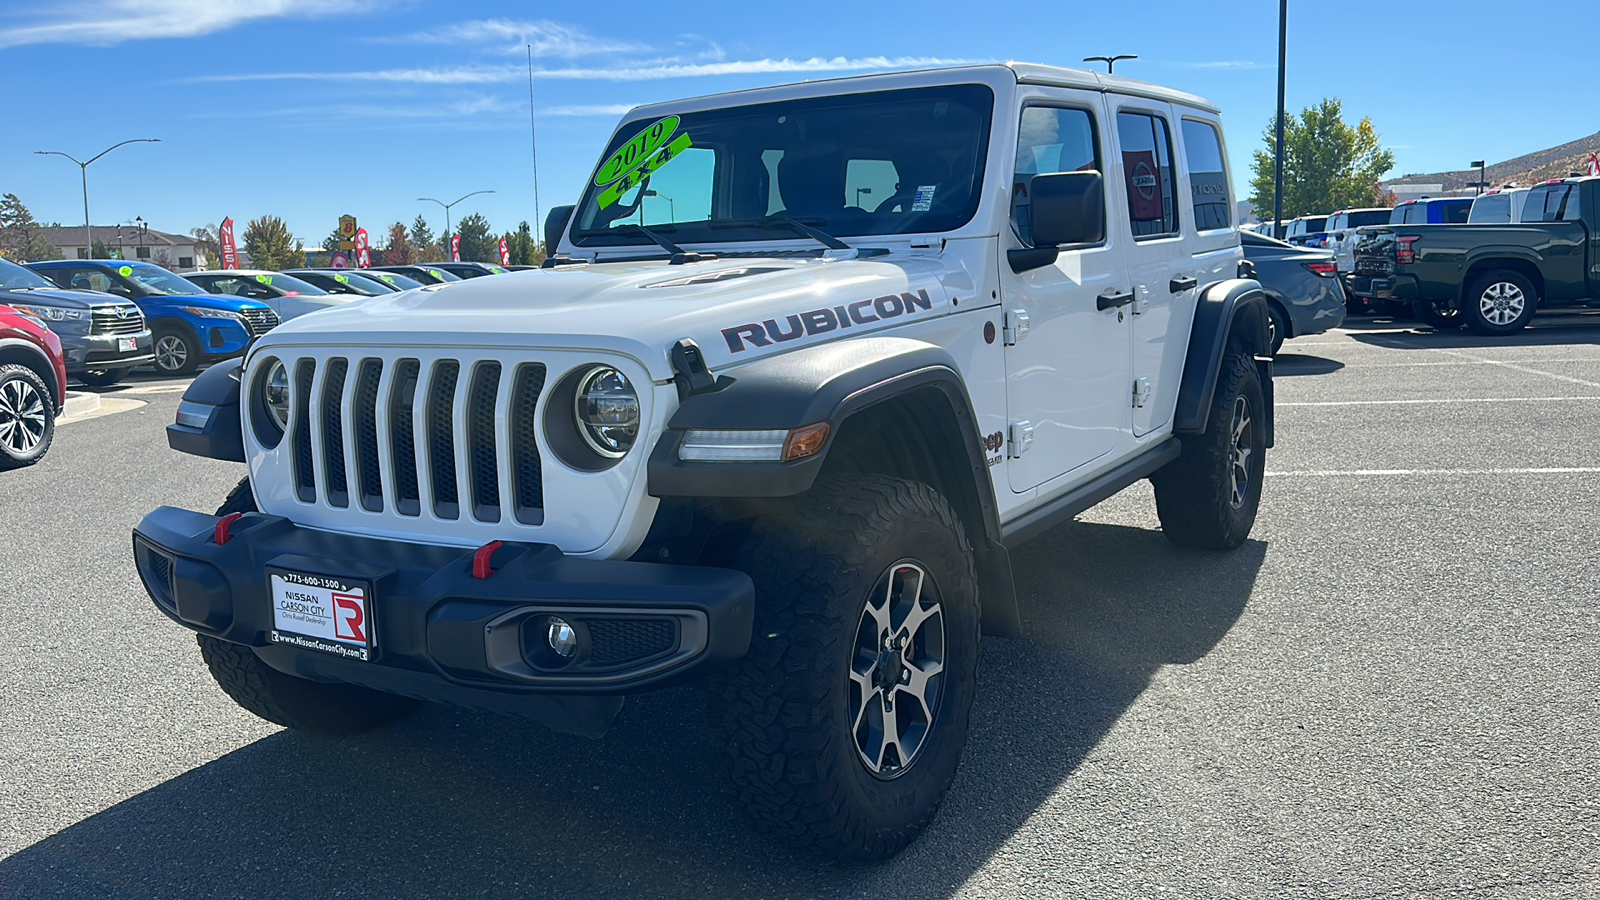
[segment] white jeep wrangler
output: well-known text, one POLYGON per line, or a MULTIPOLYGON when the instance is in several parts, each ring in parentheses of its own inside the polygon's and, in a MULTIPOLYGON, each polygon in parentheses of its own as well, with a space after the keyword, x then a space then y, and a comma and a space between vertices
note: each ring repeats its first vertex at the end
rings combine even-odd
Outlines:
POLYGON ((1152 479, 1163 531, 1182 547, 1229 549, 1244 541, 1256 515, 1273 418, 1267 312, 1258 284, 1240 275, 1241 255, 1217 110, 1198 97, 1125 79, 1029 64, 871 75, 733 93, 639 108, 622 121, 577 206, 552 212, 545 233, 555 253, 542 270, 426 287, 304 316, 271 331, 238 363, 210 368, 187 392, 168 438, 177 450, 246 463, 248 476, 215 516, 165 507, 148 514, 133 534, 138 572, 159 609, 194 632, 215 680, 245 709, 289 727, 349 733, 395 719, 424 699, 521 714, 565 731, 600 736, 630 693, 702 679, 719 689, 738 795, 764 830, 848 859, 878 859, 899 851, 930 821, 956 770, 968 728, 981 632, 1016 636, 1021 628, 1007 550, 1143 478, 1152 479))

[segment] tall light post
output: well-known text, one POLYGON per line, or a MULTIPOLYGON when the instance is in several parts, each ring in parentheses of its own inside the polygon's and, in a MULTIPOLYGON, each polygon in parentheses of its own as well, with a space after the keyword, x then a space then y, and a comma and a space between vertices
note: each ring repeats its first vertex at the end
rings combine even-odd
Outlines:
POLYGON ((861 187, 856 189, 855 190, 855 205, 858 209, 862 208, 860 199, 863 194, 870 195, 872 194, 872 187, 861 187))
POLYGON ((110 147, 86 161, 80 161, 69 154, 58 151, 35 151, 36 155, 60 155, 79 165, 81 170, 82 180, 85 226, 85 253, 86 257, 92 254, 92 238, 90 230, 89 208, 87 190, 87 167, 117 148, 131 143, 146 142, 160 142, 160 139, 129 139, 121 142, 110 147))
MULTIPOLYGON (((669 203, 669 216, 674 223, 676 222, 675 205, 673 198, 669 196, 662 194, 655 190, 651 189, 646 189, 643 196, 652 197, 657 197, 661 199, 666 199, 669 203)), ((642 214, 642 202, 641 204, 641 216, 642 214)))
POLYGON ((136 216, 135 223, 139 236, 138 251, 136 251, 136 260, 143 258, 143 254, 139 251, 143 250, 148 228, 148 223, 140 216, 136 216))
POLYGON ((1093 56, 1084 58, 1083 62, 1103 62, 1107 64, 1107 74, 1114 74, 1114 66, 1117 61, 1138 59, 1138 56, 1134 54, 1120 54, 1113 56, 1093 56))
POLYGON ((1288 0, 1280 0, 1277 118, 1276 125, 1274 214, 1273 237, 1281 240, 1283 236, 1282 212, 1285 151, 1284 153, 1286 68, 1287 16, 1288 0))
POLYGON ((1480 196, 1487 187, 1485 171, 1486 169, 1486 160, 1478 160, 1472 161, 1470 165, 1479 169, 1480 175, 1477 184, 1477 194, 1480 196))
POLYGON ((458 204, 467 198, 481 194, 494 193, 494 190, 481 190, 467 194, 448 204, 433 198, 419 197, 417 201, 427 201, 434 202, 440 205, 444 208, 447 220, 445 236, 446 240, 451 236, 450 211, 453 206, 458 204))

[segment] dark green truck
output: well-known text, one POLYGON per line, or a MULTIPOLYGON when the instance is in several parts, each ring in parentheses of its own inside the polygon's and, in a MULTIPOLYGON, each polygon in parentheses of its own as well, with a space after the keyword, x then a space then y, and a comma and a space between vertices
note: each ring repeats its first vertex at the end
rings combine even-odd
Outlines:
POLYGON ((1522 329, 1540 307, 1600 303, 1600 176, 1552 180, 1530 190, 1520 225, 1461 224, 1372 226, 1364 228, 1354 251, 1354 272, 1345 278, 1352 293, 1366 299, 1409 302, 1419 318, 1440 329, 1463 324, 1484 335, 1504 335, 1522 329))

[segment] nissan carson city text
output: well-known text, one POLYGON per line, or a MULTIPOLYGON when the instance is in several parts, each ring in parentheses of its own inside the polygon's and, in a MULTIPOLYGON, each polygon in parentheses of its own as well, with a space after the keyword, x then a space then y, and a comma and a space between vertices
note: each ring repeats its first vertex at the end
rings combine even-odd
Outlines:
POLYGON ((246 710, 295 729, 345 733, 371 729, 432 700, 528 716, 558 730, 601 737, 629 694, 695 681, 713 688, 740 798, 759 829, 844 859, 886 859, 926 828, 954 777, 967 736, 981 634, 1021 635, 1008 551, 1137 481, 1151 479, 1162 530, 1177 545, 1226 551, 1246 540, 1260 503, 1265 452, 1273 443, 1271 330, 1261 286, 1245 277, 1218 111, 1203 98, 1141 82, 1072 70, 1017 64, 892 73, 773 87, 641 107, 624 117, 575 206, 553 210, 544 230, 554 253, 542 268, 377 296, 289 321, 259 339, 242 363, 213 367, 192 384, 167 435, 176 450, 244 464, 244 478, 215 514, 160 507, 134 529, 136 568, 159 611, 195 633, 216 682, 246 710))

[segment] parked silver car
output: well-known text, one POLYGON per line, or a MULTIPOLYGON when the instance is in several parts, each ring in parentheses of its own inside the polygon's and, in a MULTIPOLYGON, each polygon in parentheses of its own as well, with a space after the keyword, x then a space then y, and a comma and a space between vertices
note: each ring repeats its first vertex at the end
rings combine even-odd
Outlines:
POLYGON ((64 360, 68 376, 91 386, 107 386, 119 382, 135 367, 153 360, 152 332, 138 307, 127 299, 98 291, 65 290, 37 273, 0 258, 0 303, 13 307, 45 323, 61 340, 64 360))
POLYGON ((1253 232, 1241 231, 1240 236, 1245 256, 1255 266, 1257 277, 1267 295, 1272 332, 1272 353, 1276 354, 1285 339, 1328 331, 1342 324, 1346 311, 1344 294, 1331 253, 1299 247, 1253 232))

